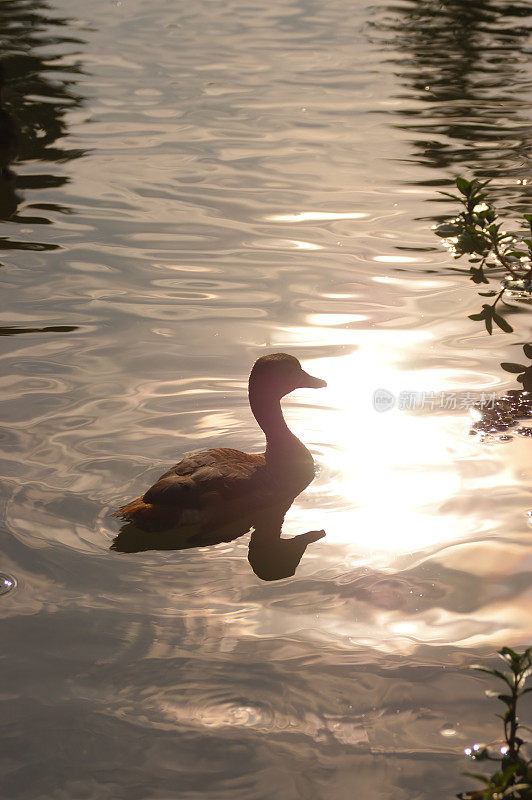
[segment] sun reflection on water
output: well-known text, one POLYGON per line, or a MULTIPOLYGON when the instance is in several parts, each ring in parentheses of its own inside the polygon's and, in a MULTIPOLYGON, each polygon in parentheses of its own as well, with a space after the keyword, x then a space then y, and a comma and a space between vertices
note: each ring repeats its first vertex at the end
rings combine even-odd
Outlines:
POLYGON ((287 401, 287 417, 294 430, 305 442, 312 442, 319 471, 316 479, 303 497, 299 511, 300 524, 325 527, 328 542, 348 545, 356 554, 380 560, 415 551, 440 548, 493 529, 492 520, 479 518, 478 506, 465 513, 460 497, 477 489, 515 483, 515 478, 502 461, 487 475, 478 476, 475 467, 477 457, 486 460, 486 452, 479 455, 476 444, 467 435, 469 419, 467 410, 428 408, 413 412, 394 407, 380 414, 372 405, 373 394, 376 389, 385 389, 398 398, 403 391, 442 393, 460 388, 460 378, 452 368, 414 368, 408 358, 412 350, 430 347, 426 333, 418 331, 344 331, 356 337, 359 348, 339 357, 318 358, 304 363, 311 373, 327 380, 328 386, 324 393, 308 395, 308 406, 295 396, 287 401))

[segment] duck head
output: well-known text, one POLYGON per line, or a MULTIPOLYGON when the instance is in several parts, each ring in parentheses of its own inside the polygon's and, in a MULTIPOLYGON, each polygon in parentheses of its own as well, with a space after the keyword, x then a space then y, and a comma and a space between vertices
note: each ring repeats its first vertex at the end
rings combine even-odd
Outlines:
POLYGON ((321 388, 327 386, 326 381, 312 376, 303 370, 298 359, 293 356, 283 353, 274 353, 259 358, 255 363, 252 369, 249 380, 249 394, 259 395, 264 394, 279 399, 298 388, 321 388))

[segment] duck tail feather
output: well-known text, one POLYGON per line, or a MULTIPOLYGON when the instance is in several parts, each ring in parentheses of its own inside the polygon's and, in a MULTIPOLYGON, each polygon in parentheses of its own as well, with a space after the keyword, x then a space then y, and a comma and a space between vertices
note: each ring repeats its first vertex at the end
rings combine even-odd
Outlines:
POLYGON ((163 530, 171 526, 174 521, 175 512, 171 507, 159 506, 149 503, 144 502, 143 498, 139 497, 125 505, 119 507, 112 515, 132 524, 143 530, 148 531, 156 531, 163 530))
POLYGON ((124 505, 120 506, 113 512, 112 516, 126 520, 133 521, 133 519, 137 514, 141 513, 151 507, 143 501, 142 497, 140 497, 124 505))

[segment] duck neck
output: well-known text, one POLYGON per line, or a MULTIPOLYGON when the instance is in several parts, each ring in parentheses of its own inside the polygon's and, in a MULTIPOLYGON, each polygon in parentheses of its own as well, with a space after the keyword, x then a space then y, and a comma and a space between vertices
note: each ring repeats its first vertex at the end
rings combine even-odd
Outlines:
POLYGON ((254 416, 265 435, 268 443, 276 440, 285 438, 292 435, 284 419, 279 399, 263 393, 258 396, 250 387, 249 396, 249 400, 252 412, 254 416))
POLYGON ((286 453, 287 449, 292 449, 294 445, 303 447, 299 441, 288 427, 284 419, 279 399, 267 393, 256 394, 250 386, 249 399, 252 412, 259 425, 265 434, 267 443, 266 456, 271 457, 278 453, 286 453))

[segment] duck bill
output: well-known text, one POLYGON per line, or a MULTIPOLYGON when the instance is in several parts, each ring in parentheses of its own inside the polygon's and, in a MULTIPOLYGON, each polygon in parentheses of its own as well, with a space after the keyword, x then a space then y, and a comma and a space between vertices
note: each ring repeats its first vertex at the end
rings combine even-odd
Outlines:
POLYGON ((301 381, 299 385, 300 388, 323 388, 327 386, 326 381, 312 376, 304 371, 302 371, 301 381))

